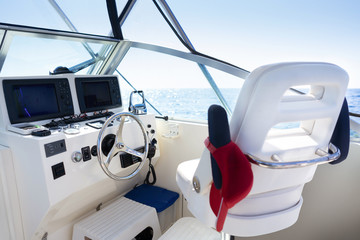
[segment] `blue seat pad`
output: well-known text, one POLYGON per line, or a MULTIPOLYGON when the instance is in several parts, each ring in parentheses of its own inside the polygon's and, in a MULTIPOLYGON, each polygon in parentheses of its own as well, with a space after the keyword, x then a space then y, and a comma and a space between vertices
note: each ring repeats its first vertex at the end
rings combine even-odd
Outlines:
POLYGON ((179 195, 178 193, 164 189, 164 188, 159 187, 146 184, 144 184, 135 188, 126 194, 125 197, 135 201, 155 208, 158 213, 161 212, 169 207, 178 199, 179 195))

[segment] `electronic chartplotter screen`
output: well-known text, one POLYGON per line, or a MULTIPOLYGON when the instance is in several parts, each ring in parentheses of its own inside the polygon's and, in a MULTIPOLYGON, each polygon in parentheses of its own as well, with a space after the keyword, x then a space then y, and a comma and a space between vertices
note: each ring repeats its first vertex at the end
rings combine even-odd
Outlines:
POLYGON ((17 123, 28 122, 49 119, 72 115, 74 112, 70 89, 69 84, 67 79, 23 79, 19 80, 3 80, 3 87, 6 104, 10 121, 12 124, 17 123))
POLYGON ((118 80, 116 76, 98 76, 94 77, 79 77, 75 79, 76 88, 77 94, 80 110, 82 113, 94 111, 98 111, 105 110, 122 106, 120 91, 118 80))
POLYGON ((29 118, 44 115, 51 114, 55 114, 59 112, 59 108, 56 97, 55 86, 52 84, 40 84, 38 85, 22 85, 14 86, 13 91, 13 95, 15 106, 15 110, 18 118, 29 118))

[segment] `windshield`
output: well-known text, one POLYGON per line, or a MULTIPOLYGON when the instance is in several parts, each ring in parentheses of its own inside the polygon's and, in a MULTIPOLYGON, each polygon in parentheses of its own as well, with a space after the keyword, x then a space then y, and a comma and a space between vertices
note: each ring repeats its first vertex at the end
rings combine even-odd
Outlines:
POLYGON ((7 53, 0 76, 7 76, 45 75, 47 75, 52 72, 59 66, 72 67, 85 62, 91 59, 95 60, 89 66, 85 66, 81 71, 78 71, 79 74, 86 74, 92 66, 99 68, 110 51, 114 47, 115 43, 102 41, 87 41, 86 43, 92 51, 90 52, 84 47, 84 43, 79 39, 60 38, 56 39, 50 38, 46 35, 25 34, 9 31, 7 35, 8 42, 7 53), (107 51, 103 52, 101 51, 106 47, 107 51), (92 53, 96 57, 92 58, 92 53))
MULTIPOLYGON (((51 0, 0 0, 0 22, 4 23, 50 29, 68 31, 74 31, 66 23, 55 7, 57 5, 74 26, 78 32, 92 34, 108 36, 111 31, 111 27, 108 18, 106 5, 106 1, 91 1, 91 5, 88 0, 63 0, 59 1, 51 0)), ((120 6, 123 6, 119 3, 125 1, 118 1, 120 6)))
MULTIPOLYGON (((49 0, 18 0, 10 1, 0 0, 0 22, 4 24, 0 28, 0 74, 4 76, 27 75, 47 75, 61 65, 79 74, 119 74, 123 80, 122 89, 127 91, 123 96, 126 103, 129 91, 146 89, 145 95, 158 105, 159 111, 164 115, 173 115, 182 118, 189 116, 187 110, 180 110, 179 103, 198 109, 201 113, 190 118, 206 120, 206 109, 211 103, 223 104, 231 112, 237 95, 248 72, 238 68, 235 73, 207 66, 207 62, 198 64, 192 56, 177 52, 170 52, 169 48, 199 56, 198 52, 217 57, 248 70, 252 70, 262 65, 276 62, 293 61, 319 61, 335 63, 346 70, 350 77, 350 88, 360 88, 360 72, 357 65, 360 60, 360 32, 356 31, 360 16, 358 12, 360 5, 359 1, 312 1, 308 0, 295 2, 273 1, 229 1, 202 0, 166 1, 171 10, 162 14, 158 8, 165 10, 164 1, 116 1, 118 14, 121 14, 125 6, 130 2, 134 3, 129 12, 120 24, 125 41, 121 41, 113 38, 105 1, 91 1, 49 0), (178 101, 173 89, 192 91, 185 94, 190 102, 178 101), (43 30, 31 30, 10 24, 47 28, 43 30), (203 92, 209 100, 206 104, 197 100, 203 92), (166 90, 167 96, 156 94, 153 89, 166 90), (150 44, 149 46, 132 44, 136 42, 150 44), (158 49, 155 45, 163 46, 167 49, 158 49), (169 105, 165 105, 163 99, 167 99, 169 105), (177 17, 172 19, 171 12, 177 17), (181 25, 177 27, 176 19, 181 25)), ((352 97, 349 101, 351 111, 360 112, 353 104, 352 97)), ((352 91, 350 96, 357 96, 357 91, 352 91)))
MULTIPOLYGON (((206 121, 208 107, 213 104, 221 105, 220 101, 209 84, 206 78, 202 73, 198 65, 191 61, 176 57, 147 50, 134 48, 129 51, 117 69, 120 76, 125 105, 127 107, 129 93, 134 90, 143 90, 146 98, 157 109, 154 109, 148 106, 149 112, 166 116, 174 117, 181 119, 206 121), (128 79, 132 84, 132 88, 126 83, 128 79)), ((238 77, 210 67, 206 67, 213 77, 225 100, 229 105, 230 109, 234 108, 239 93, 243 83, 242 79, 238 77)))

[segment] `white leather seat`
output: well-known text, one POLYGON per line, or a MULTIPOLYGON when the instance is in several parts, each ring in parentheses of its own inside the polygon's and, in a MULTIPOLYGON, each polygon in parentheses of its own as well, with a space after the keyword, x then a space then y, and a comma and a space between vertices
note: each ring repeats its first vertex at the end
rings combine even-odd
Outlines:
MULTIPOLYGON (((231 138, 245 154, 249 154, 262 161, 271 163, 269 168, 252 164, 254 179, 252 190, 246 198, 229 210, 223 229, 224 232, 236 236, 253 236, 271 233, 288 227, 295 223, 298 217, 302 203, 301 193, 305 183, 311 181, 316 170, 317 164, 306 166, 284 169, 271 169, 271 164, 278 161, 295 165, 295 162, 312 159, 318 159, 319 149, 327 152, 330 139, 343 102, 348 82, 348 74, 338 66, 327 63, 312 63, 296 62, 294 63, 281 63, 263 66, 253 71, 246 80, 241 91, 230 122, 231 138), (302 85, 309 86, 309 91, 305 94, 291 94, 290 88, 302 85), (298 123, 298 127, 290 129, 273 129, 278 123, 298 123)), ((188 207, 194 216, 209 227, 215 227, 216 217, 209 206, 209 191, 212 180, 209 150, 205 149, 200 159, 181 163, 178 168, 176 178, 178 185, 188 202, 188 207), (199 192, 195 191, 192 184, 194 175, 199 181, 199 192)))

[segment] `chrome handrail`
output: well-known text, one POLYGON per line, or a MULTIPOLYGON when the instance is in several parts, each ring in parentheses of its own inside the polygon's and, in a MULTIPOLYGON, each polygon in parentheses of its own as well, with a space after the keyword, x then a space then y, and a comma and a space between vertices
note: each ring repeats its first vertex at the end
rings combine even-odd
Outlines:
POLYGON ((319 156, 321 157, 317 158, 313 158, 315 159, 296 161, 284 162, 279 156, 275 154, 270 157, 275 161, 265 161, 258 158, 257 157, 250 154, 247 154, 250 162, 261 167, 273 169, 284 169, 304 167, 315 165, 321 165, 319 164, 329 163, 339 158, 341 154, 339 149, 334 145, 331 143, 329 143, 329 149, 331 152, 331 154, 329 154, 320 149, 319 149, 314 153, 319 156), (327 155, 322 155, 324 153, 327 155))

